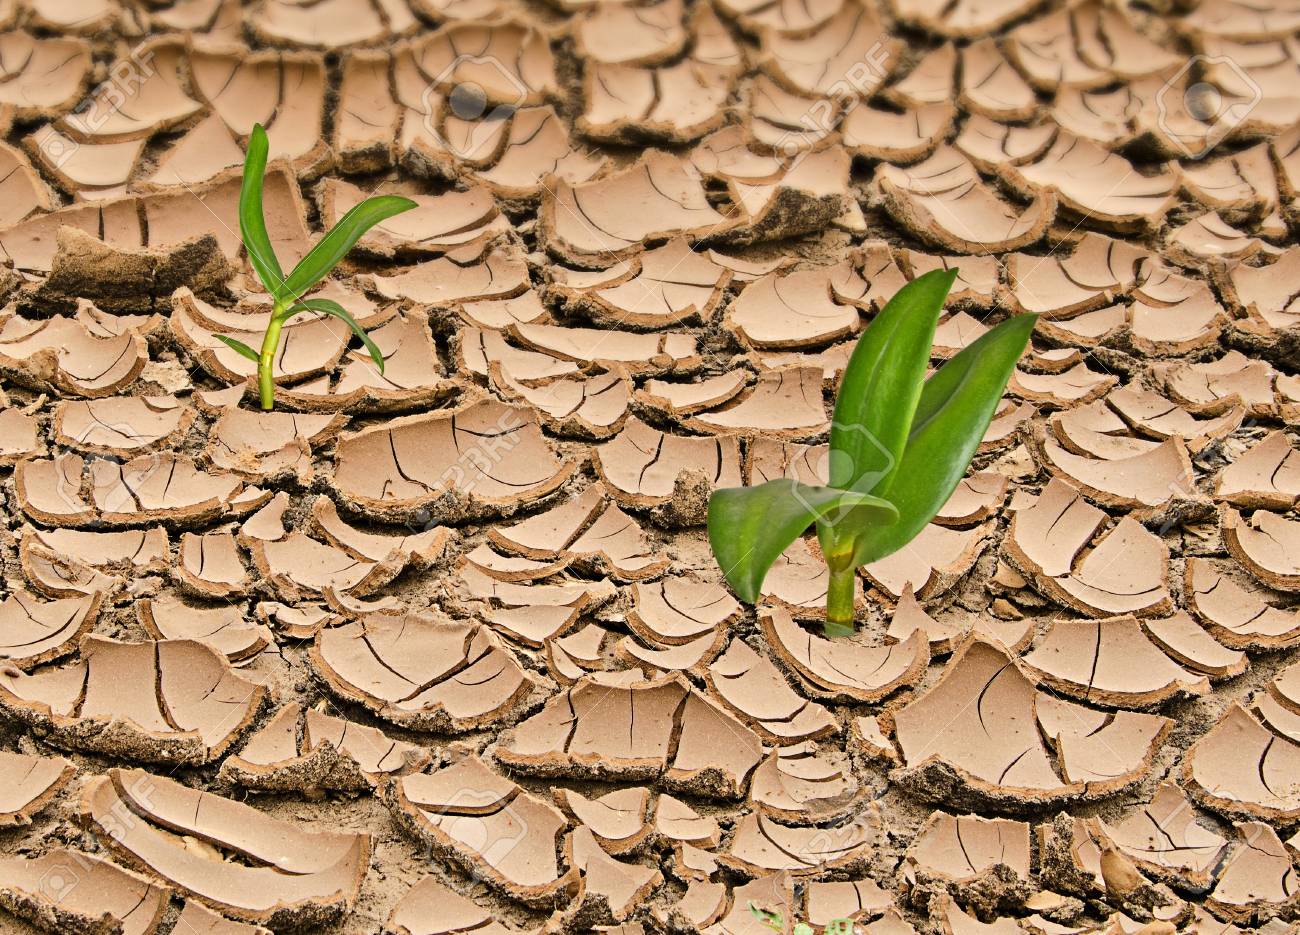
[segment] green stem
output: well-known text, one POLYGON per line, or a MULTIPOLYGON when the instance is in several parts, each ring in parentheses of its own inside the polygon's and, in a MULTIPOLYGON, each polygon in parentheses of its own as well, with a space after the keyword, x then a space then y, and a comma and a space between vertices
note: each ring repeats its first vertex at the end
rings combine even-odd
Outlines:
POLYGON ((265 411, 272 411, 274 403, 273 365, 283 324, 281 303, 275 302, 272 315, 266 330, 260 352, 258 364, 258 377, 261 408, 265 411))
POLYGON ((854 601, 855 591, 855 569, 850 564, 843 567, 831 567, 827 597, 827 615, 824 633, 828 637, 841 637, 852 636, 855 631, 854 619, 855 613, 854 601))

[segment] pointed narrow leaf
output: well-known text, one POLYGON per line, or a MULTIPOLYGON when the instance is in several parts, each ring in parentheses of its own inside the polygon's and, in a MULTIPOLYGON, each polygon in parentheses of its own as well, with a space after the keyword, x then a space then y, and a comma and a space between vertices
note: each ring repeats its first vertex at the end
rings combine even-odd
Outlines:
POLYGON ((263 183, 269 145, 265 130, 257 123, 250 135, 240 194, 239 219, 242 239, 251 264, 261 281, 273 298, 278 298, 282 295, 285 278, 268 236, 263 211, 263 183))
POLYGON ((786 548, 812 524, 828 514, 845 509, 875 513, 880 522, 889 523, 897 519, 896 509, 889 503, 871 495, 825 487, 808 486, 790 479, 778 479, 753 487, 720 489, 712 494, 708 508, 708 532, 712 551, 727 580, 739 596, 748 603, 756 602, 767 571, 786 548))
POLYGON ((398 196, 380 196, 367 199, 349 210, 339 221, 294 268, 285 283, 286 294, 296 298, 300 297, 328 274, 343 258, 370 228, 390 217, 416 207, 412 200, 398 196))
POLYGON ((252 348, 242 342, 224 335, 218 334, 213 334, 216 338, 243 356, 257 363, 260 357, 252 348))
POLYGON ((380 373, 384 372, 385 362, 382 354, 377 346, 350 314, 336 301, 325 299, 307 299, 296 304, 287 310, 284 317, 287 318, 305 309, 338 318, 346 323, 365 346, 380 373))
POLYGON ((861 565, 889 555, 914 538, 943 506, 965 474, 995 412, 1014 367, 1027 346, 1037 316, 1023 313, 1002 322, 945 363, 925 384, 898 473, 888 497, 897 508, 901 520, 893 526, 878 526, 865 530, 858 539, 854 559, 861 565))
POLYGON ((934 332, 946 298, 956 275, 956 270, 935 270, 914 279, 893 296, 860 337, 845 371, 834 412, 830 437, 830 486, 886 495, 897 472, 931 353, 934 332))

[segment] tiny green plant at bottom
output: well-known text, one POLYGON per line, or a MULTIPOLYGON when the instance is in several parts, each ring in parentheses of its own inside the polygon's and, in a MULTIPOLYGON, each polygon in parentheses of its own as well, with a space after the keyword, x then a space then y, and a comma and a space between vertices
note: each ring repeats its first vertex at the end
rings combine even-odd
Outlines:
MULTIPOLYGON (((784 932, 784 917, 780 913, 761 908, 752 901, 748 904, 751 913, 761 924, 777 932, 784 932)), ((823 928, 824 935, 853 935, 854 929, 854 922, 849 919, 842 919, 829 920, 823 928)), ((794 922, 791 931, 792 935, 815 935, 815 929, 809 924, 805 922, 794 922)))
POLYGON ((936 327, 957 269, 926 272, 899 290, 864 331, 844 371, 835 406, 830 434, 827 486, 813 486, 787 478, 749 487, 716 490, 708 505, 708 535, 713 554, 731 587, 746 603, 757 603, 767 571, 786 549, 814 523, 829 575, 826 614, 827 636, 850 636, 854 631, 856 569, 898 551, 912 541, 937 514, 965 474, 992 419, 1014 367, 1028 343, 1037 317, 1031 314, 1014 315, 979 337, 926 378, 936 327))
POLYGON ((337 301, 302 297, 326 277, 370 228, 386 219, 417 206, 409 199, 398 196, 381 196, 369 198, 349 210, 302 259, 286 277, 270 242, 264 217, 262 191, 269 146, 264 128, 257 123, 250 136, 241 188, 239 210, 241 237, 251 265, 272 299, 272 311, 264 334, 260 352, 227 335, 214 335, 238 353, 256 363, 261 409, 269 411, 274 407, 274 362, 284 324, 298 313, 317 313, 341 319, 363 343, 380 372, 384 372, 384 359, 379 349, 351 315, 337 301))

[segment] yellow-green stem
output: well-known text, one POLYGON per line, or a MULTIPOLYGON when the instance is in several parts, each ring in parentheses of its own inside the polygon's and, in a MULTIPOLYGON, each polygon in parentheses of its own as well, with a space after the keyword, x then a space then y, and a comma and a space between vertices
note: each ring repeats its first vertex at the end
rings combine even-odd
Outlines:
POLYGON ((266 330, 260 351, 258 365, 258 379, 261 408, 265 411, 272 411, 274 402, 273 366, 283 323, 281 306, 278 302, 274 304, 271 318, 266 330))
POLYGON ((854 604, 855 582, 855 569, 850 564, 840 567, 831 566, 827 596, 827 613, 825 631, 826 637, 837 637, 852 636, 855 630, 854 625, 855 608, 854 604))

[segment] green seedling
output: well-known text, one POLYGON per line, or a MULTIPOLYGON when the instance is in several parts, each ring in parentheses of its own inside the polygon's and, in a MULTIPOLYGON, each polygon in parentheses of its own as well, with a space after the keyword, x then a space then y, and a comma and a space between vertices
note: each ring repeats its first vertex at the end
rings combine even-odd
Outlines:
POLYGON ((944 505, 964 475, 990 423, 1016 363, 1028 343, 1037 316, 1017 314, 993 328, 926 377, 935 329, 957 270, 938 270, 922 275, 901 289, 885 306, 859 339, 844 373, 834 411, 829 444, 828 486, 813 486, 782 478, 756 486, 715 490, 708 506, 708 532, 712 551, 730 585, 745 602, 756 603, 767 571, 785 550, 814 523, 829 574, 826 623, 827 636, 851 636, 854 629, 854 581, 857 568, 885 557, 909 544, 944 505))
POLYGON ((302 297, 326 277, 370 228, 386 219, 417 206, 409 199, 397 196, 371 197, 351 209, 302 259, 286 277, 269 240, 263 210, 263 182, 268 154, 268 141, 264 128, 259 124, 253 128, 246 157, 239 204, 239 219, 242 239, 253 269, 272 298, 273 307, 259 353, 243 343, 226 335, 215 336, 241 355, 256 362, 261 409, 271 411, 274 404, 273 365, 284 323, 296 314, 307 312, 336 317, 345 322, 365 346, 379 371, 384 371, 384 359, 378 348, 356 321, 339 303, 328 299, 302 297))
MULTIPOLYGON (((764 926, 777 932, 784 933, 784 919, 781 913, 761 908, 752 901, 748 904, 751 914, 764 926)), ((828 922, 823 929, 824 935, 853 935, 854 927, 853 921, 849 919, 835 919, 828 922)), ((806 922, 794 922, 791 931, 791 935, 814 935, 815 929, 806 922)))

